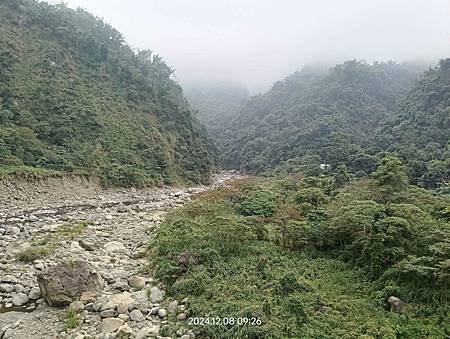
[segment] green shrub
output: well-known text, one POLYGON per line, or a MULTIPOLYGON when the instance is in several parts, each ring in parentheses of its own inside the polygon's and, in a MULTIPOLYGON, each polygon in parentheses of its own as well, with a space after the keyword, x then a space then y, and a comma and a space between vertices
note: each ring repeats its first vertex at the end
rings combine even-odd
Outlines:
POLYGON ((300 289, 300 285, 294 273, 290 272, 288 272, 281 276, 278 280, 276 284, 276 290, 278 294, 285 296, 297 291, 300 289))
POLYGON ((79 317, 76 311, 73 309, 69 307, 66 311, 65 314, 65 328, 68 330, 78 327, 79 323, 79 317))
POLYGON ((171 287, 171 292, 176 295, 186 295, 199 296, 205 293, 208 289, 209 284, 210 280, 206 272, 198 271, 193 273, 189 278, 181 278, 174 283, 171 287))
POLYGON ((172 297, 179 299, 189 298, 189 309, 192 316, 212 315, 221 317, 258 316, 262 321, 261 326, 211 326, 194 327, 200 337, 225 338, 397 338, 405 334, 423 338, 445 338, 445 306, 448 302, 448 236, 444 232, 447 226, 444 220, 433 218, 431 213, 438 200, 437 216, 449 204, 442 198, 409 189, 407 204, 380 204, 371 182, 367 179, 362 182, 352 182, 341 190, 345 192, 329 197, 331 201, 303 213, 281 186, 277 191, 271 181, 267 180, 206 193, 168 216, 151 244, 152 260, 158 277, 162 277, 172 297), (260 215, 244 216, 237 206, 261 188, 256 187, 264 187, 279 198, 277 213, 269 219, 260 215), (387 312, 386 298, 393 294, 409 304, 403 315, 387 312), (416 201, 424 201, 419 210, 416 201))
POLYGON ((280 239, 280 243, 283 248, 294 250, 298 250, 304 247, 309 244, 309 234, 310 228, 308 222, 304 221, 298 221, 292 220, 279 226, 280 239))
POLYGON ((362 235, 350 246, 356 262, 369 270, 372 276, 379 276, 389 267, 403 259, 409 253, 412 238, 412 234, 410 225, 405 219, 397 217, 386 217, 376 222, 367 235, 362 235))
POLYGON ((18 261, 25 262, 32 262, 35 260, 42 258, 46 256, 50 253, 50 249, 48 247, 40 246, 34 246, 27 248, 19 252, 16 257, 18 261))
POLYGON ((351 204, 340 207, 336 210, 329 210, 330 221, 327 224, 328 241, 334 243, 335 245, 343 248, 364 237, 370 236, 375 222, 385 216, 385 208, 384 206, 373 201, 355 201, 351 204))
POLYGON ((323 205, 328 201, 328 197, 323 193, 321 189, 314 187, 311 187, 301 190, 294 194, 292 198, 294 202, 301 205, 307 209, 313 209, 323 205))
POLYGON ((242 202, 238 205, 238 209, 243 215, 250 216, 258 216, 269 217, 273 216, 276 212, 278 207, 277 202, 274 195, 271 191, 265 190, 257 190, 249 192, 242 202))
POLYGON ((429 301, 436 300, 449 302, 448 287, 450 283, 450 231, 446 230, 433 230, 422 233, 417 237, 424 247, 420 252, 416 253, 412 251, 383 275, 382 280, 391 279, 395 279, 402 283, 404 294, 413 299, 429 301))
POLYGON ((165 281, 172 281, 172 282, 177 278, 180 273, 180 269, 173 260, 165 259, 166 260, 161 260, 156 268, 155 277, 158 279, 165 281))
POLYGON ((382 159, 380 164, 376 170, 372 175, 375 180, 375 182, 380 188, 384 195, 385 199, 389 200, 393 195, 406 191, 408 188, 408 179, 403 166, 402 165, 401 160, 394 156, 387 156, 382 159))
POLYGON ((303 323, 307 321, 307 314, 305 310, 305 306, 300 298, 291 296, 284 302, 284 306, 286 310, 287 314, 294 318, 297 325, 301 325, 303 323))

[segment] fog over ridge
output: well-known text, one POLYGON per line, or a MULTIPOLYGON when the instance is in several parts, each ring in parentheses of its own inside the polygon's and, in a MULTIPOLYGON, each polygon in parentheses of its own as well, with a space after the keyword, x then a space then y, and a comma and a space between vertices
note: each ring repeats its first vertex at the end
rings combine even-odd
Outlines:
POLYGON ((308 64, 334 64, 349 59, 408 61, 419 60, 434 62, 438 59, 450 56, 450 2, 446 0, 388 0, 368 1, 346 0, 339 1, 327 0, 310 1, 282 0, 230 0, 226 1, 212 0, 130 0, 126 2, 118 0, 66 0, 67 4, 73 8, 82 7, 102 18, 123 33, 130 45, 143 49, 148 48, 163 56, 166 61, 176 69, 176 75, 182 84, 203 83, 225 81, 244 84, 253 92, 267 89, 271 84, 308 64))

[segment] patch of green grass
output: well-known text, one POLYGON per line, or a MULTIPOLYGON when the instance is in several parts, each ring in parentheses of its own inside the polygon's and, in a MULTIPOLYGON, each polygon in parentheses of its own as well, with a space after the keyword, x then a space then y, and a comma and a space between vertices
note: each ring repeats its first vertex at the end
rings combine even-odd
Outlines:
POLYGON ((4 177, 13 176, 19 176, 36 178, 49 177, 51 176, 56 177, 62 176, 63 174, 62 172, 48 169, 28 166, 22 165, 2 165, 0 168, 0 178, 4 177))
POLYGON ((74 224, 65 224, 58 227, 56 231, 56 235, 62 237, 72 240, 73 240, 83 232, 83 231, 89 223, 84 221, 74 224))
POLYGON ((50 234, 46 237, 35 241, 30 247, 20 252, 16 255, 17 260, 23 262, 33 262, 33 261, 47 256, 53 252, 59 247, 61 240, 73 240, 77 238, 83 231, 89 223, 89 222, 82 221, 74 224, 65 224, 58 227, 55 233, 50 234))
POLYGON ((79 319, 79 317, 76 311, 69 307, 66 311, 65 314, 65 326, 66 330, 71 329, 77 328, 80 322, 79 319))
POLYGON ((32 246, 30 247, 25 249, 18 253, 16 257, 18 261, 24 262, 28 263, 46 256, 52 251, 49 247, 41 246, 32 246))

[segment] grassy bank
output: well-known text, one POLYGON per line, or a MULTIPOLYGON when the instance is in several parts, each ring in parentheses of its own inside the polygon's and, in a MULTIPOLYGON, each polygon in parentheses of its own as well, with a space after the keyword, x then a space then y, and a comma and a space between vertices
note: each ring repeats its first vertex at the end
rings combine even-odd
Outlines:
POLYGON ((14 177, 18 176, 25 177, 31 177, 35 178, 55 176, 62 176, 63 172, 46 169, 42 168, 38 168, 29 166, 23 166, 0 166, 0 179, 5 177, 9 177, 13 176, 14 177))
POLYGON ((438 217, 449 203, 448 198, 434 196, 426 191, 412 189, 401 197, 394 194, 387 201, 382 188, 369 181, 356 181, 343 188, 327 190, 326 185, 330 178, 291 178, 282 180, 248 179, 234 182, 231 186, 203 194, 195 201, 172 213, 163 224, 155 240, 151 243, 152 257, 151 261, 156 270, 157 277, 166 283, 172 296, 180 300, 189 297, 191 316, 204 317, 244 317, 261 319, 262 326, 236 326, 213 325, 195 326, 202 337, 228 338, 444 338, 450 334, 448 323, 447 270, 433 270, 433 259, 437 266, 445 264, 447 238, 442 239, 441 254, 434 254, 416 246, 419 242, 426 247, 426 236, 438 232, 448 237, 448 222, 438 217), (408 303, 403 314, 389 312, 387 302, 389 295, 396 295, 408 303), (411 230, 404 240, 399 233, 394 237, 409 244, 399 244, 389 238, 389 233, 398 232, 397 227, 411 230), (424 261, 414 263, 412 258, 424 258, 425 254, 429 255, 427 266, 424 261), (362 224, 371 235, 365 238, 359 233, 362 224), (396 203, 395 199, 409 201, 409 205, 396 203), (376 231, 387 223, 387 231, 376 231), (406 274, 403 268, 408 265, 409 270, 406 274), (347 243, 342 244, 344 233, 347 243))

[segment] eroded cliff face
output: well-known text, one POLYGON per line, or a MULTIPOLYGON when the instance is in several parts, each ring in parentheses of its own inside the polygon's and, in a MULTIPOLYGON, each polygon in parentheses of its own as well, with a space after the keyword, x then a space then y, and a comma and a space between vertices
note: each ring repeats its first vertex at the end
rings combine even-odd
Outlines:
POLYGON ((99 178, 92 176, 64 175, 39 177, 33 176, 20 176, 7 176, 0 179, 0 205, 3 209, 36 208, 47 203, 51 205, 58 202, 62 202, 66 201, 68 204, 72 201, 88 196, 93 196, 104 190, 101 185, 99 178))

